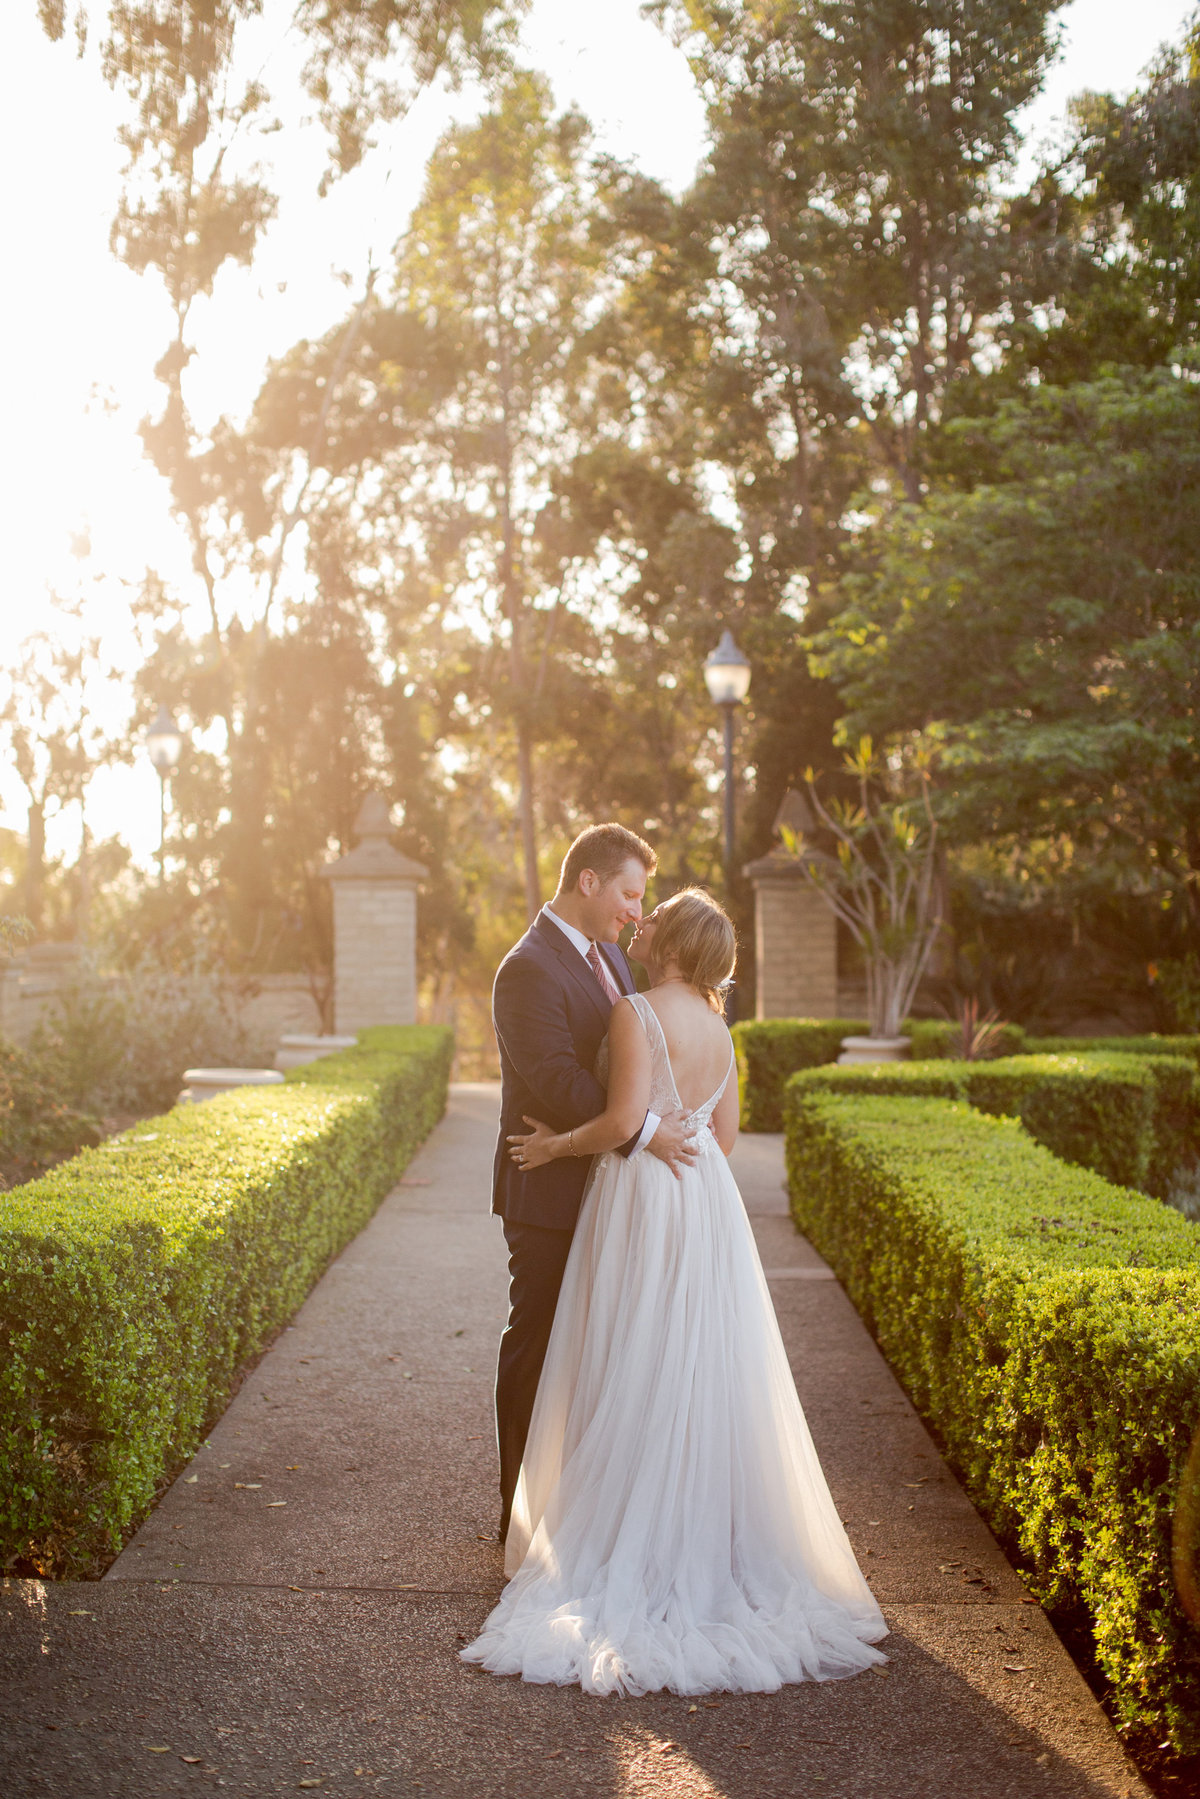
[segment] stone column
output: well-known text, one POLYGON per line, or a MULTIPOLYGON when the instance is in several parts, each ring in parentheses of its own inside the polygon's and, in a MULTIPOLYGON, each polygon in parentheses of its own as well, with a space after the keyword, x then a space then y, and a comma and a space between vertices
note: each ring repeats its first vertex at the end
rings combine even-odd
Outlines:
POLYGON ((755 889, 756 1017, 762 1019, 785 1017, 830 1018, 837 1017, 837 937, 835 916, 820 895, 808 885, 794 856, 776 849, 743 869, 755 889))
POLYGON ((416 889, 429 871, 391 846, 389 808, 383 796, 373 791, 365 797, 355 823, 356 847, 323 871, 332 884, 334 915, 334 1032, 351 1035, 368 1026, 413 1023, 416 1015, 416 889))

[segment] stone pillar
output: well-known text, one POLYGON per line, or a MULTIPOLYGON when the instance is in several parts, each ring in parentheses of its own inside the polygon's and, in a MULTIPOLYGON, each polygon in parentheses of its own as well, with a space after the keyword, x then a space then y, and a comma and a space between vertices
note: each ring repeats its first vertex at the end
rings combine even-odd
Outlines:
POLYGON ((365 797, 355 823, 356 847, 323 871, 332 884, 334 915, 334 1032, 351 1035, 368 1026, 414 1023, 416 1015, 416 889, 428 869, 397 851, 391 844, 389 807, 382 795, 372 792, 365 797))
POLYGON ((833 1018, 837 1016, 837 936, 835 916, 820 895, 808 885, 794 856, 777 849, 744 868, 755 889, 756 1018, 833 1018))

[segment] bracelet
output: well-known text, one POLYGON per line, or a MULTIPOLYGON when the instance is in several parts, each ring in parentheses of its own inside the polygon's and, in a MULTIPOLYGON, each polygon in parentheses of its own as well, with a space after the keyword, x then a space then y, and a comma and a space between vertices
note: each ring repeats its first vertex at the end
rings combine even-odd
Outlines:
POLYGON ((567 1152, 569 1156, 574 1157, 576 1153, 573 1147, 573 1129, 568 1131, 567 1138, 567 1152))

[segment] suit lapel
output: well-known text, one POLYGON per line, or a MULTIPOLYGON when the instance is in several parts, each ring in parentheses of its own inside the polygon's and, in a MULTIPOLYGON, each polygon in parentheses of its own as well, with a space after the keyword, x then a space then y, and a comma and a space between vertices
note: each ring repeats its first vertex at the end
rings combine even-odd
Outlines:
POLYGON ((611 1011, 610 1004, 591 971, 570 941, 553 923, 543 920, 540 914, 532 927, 555 953, 566 975, 592 1003, 602 1019, 606 1022, 611 1011))

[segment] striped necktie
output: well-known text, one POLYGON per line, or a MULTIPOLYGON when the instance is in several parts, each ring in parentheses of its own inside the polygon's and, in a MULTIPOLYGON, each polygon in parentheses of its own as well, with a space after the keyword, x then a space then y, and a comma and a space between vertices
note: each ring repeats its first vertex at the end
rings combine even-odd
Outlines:
POLYGON ((586 958, 605 995, 614 1006, 622 996, 609 973, 594 941, 588 949, 586 958))

